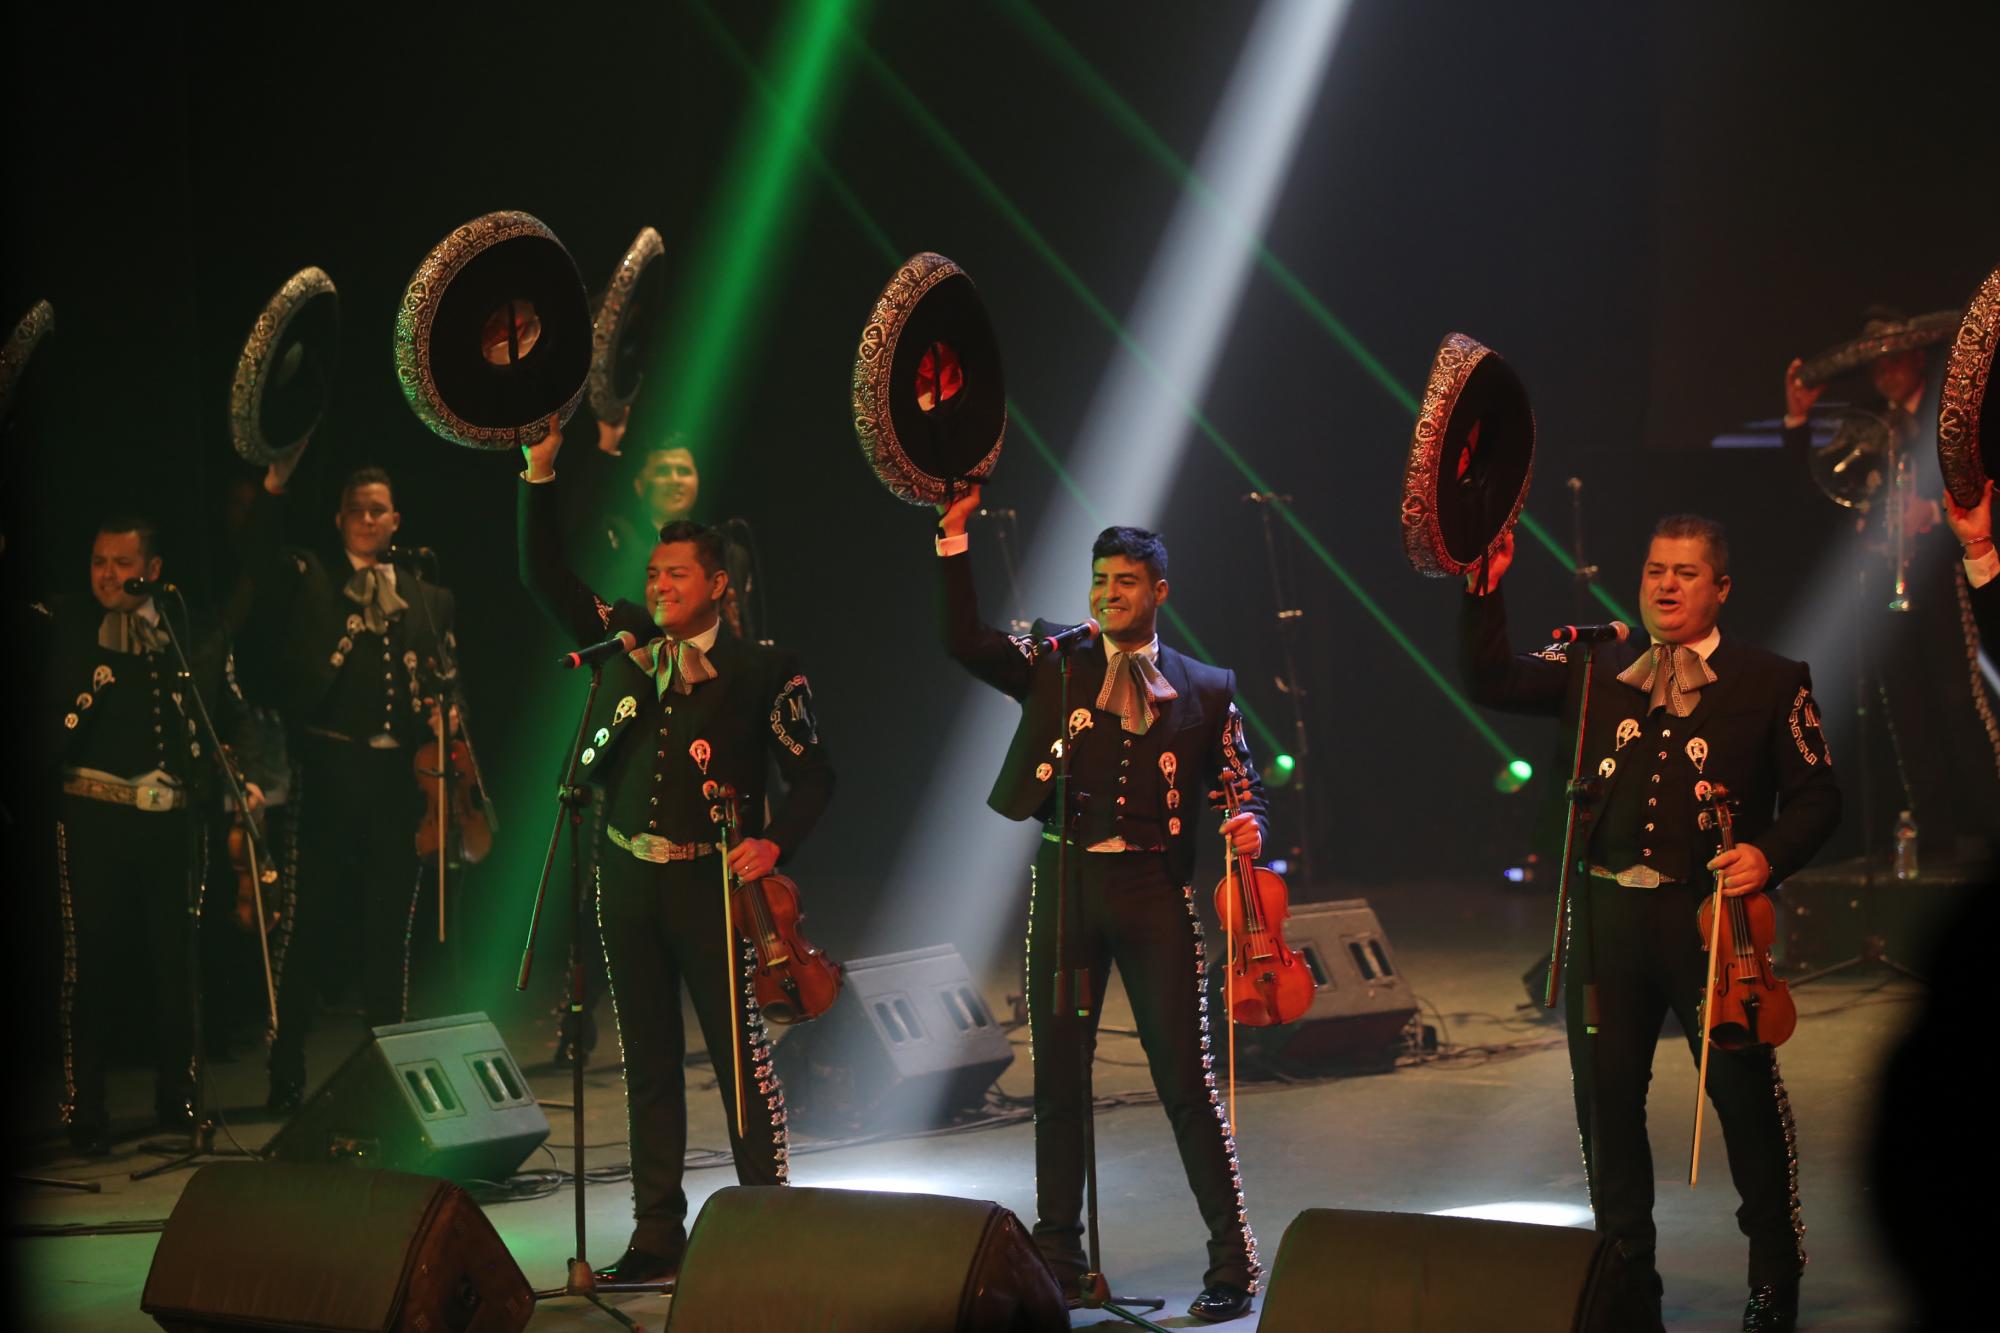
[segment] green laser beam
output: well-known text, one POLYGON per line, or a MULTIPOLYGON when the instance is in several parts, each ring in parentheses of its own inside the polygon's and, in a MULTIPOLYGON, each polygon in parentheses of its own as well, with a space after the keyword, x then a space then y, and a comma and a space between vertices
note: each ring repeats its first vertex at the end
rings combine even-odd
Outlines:
MULTIPOLYGON (((802 148, 851 218, 889 263, 900 263, 906 256, 812 139, 803 119, 781 117, 781 123, 799 138, 802 148)), ((1009 420, 1092 522, 1105 525, 1103 516, 1014 398, 1007 398, 1009 420)), ((690 2, 717 41, 762 97, 775 103, 775 96, 764 76, 726 27, 698 0, 690 2)), ((1199 659, 1212 664, 1216 660, 1178 610, 1169 605, 1162 608, 1175 632, 1183 638, 1199 659)), ((1260 741, 1275 751, 1280 747, 1277 736, 1245 699, 1237 700, 1239 708, 1260 741)))
MULTIPOLYGON (((1024 0, 1009 0, 1001 6, 1071 80, 1162 169, 1227 225, 1254 255, 1258 268, 1271 278, 1377 385, 1414 418, 1420 411, 1419 400, 1261 239, 1249 229, 1221 196, 1159 135, 1143 117, 1045 16, 1024 0)), ((1519 522, 1572 575, 1577 563, 1532 515, 1524 510, 1519 522)), ((1629 622, 1636 618, 1593 581, 1589 591, 1615 614, 1629 622)))
MULTIPOLYGON (((844 34, 858 57, 917 126, 945 153, 985 198, 1184 413, 1192 424, 1257 491, 1270 492, 1274 489, 1231 444, 1195 402, 1188 398, 1061 255, 901 78, 850 28, 844 34)), ((1482 738, 1506 759, 1514 758, 1513 750, 1433 664, 1288 506, 1274 498, 1273 507, 1319 561, 1446 697, 1482 738)))
MULTIPOLYGON (((744 125, 726 180, 710 211, 692 270, 699 277, 684 309, 701 312, 701 319, 672 320, 670 326, 684 331, 664 341, 661 363, 671 377, 664 401, 677 428, 698 440, 704 439, 739 367, 746 362, 740 350, 761 292, 767 288, 776 269, 768 260, 778 232, 796 198, 796 128, 820 112, 835 81, 840 40, 856 0, 798 0, 782 21, 775 43, 778 93, 744 125)), ((712 24, 718 22, 701 5, 695 5, 712 24)))

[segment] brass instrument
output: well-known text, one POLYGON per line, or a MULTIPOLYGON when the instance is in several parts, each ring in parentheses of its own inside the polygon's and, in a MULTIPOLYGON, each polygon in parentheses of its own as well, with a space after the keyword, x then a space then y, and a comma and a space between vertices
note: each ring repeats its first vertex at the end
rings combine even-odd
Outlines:
POLYGON ((1856 526, 1866 523, 1866 515, 1882 503, 1884 540, 1894 571, 1894 588, 1886 609, 1900 613, 1911 610, 1907 580, 1914 550, 1908 515, 1915 493, 1914 469, 1906 445, 1891 420, 1880 414, 1850 407, 1836 414, 1834 434, 1826 444, 1813 447, 1808 463, 1813 480, 1831 500, 1862 515, 1856 526))

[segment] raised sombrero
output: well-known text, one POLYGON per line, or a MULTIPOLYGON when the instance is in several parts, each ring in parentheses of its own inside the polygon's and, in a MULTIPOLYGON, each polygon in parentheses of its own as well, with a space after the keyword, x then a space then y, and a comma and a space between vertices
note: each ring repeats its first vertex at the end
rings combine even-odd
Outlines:
POLYGON ((551 415, 565 422, 583 397, 591 359, 591 312, 577 267, 566 249, 544 223, 521 211, 492 212, 458 227, 429 252, 410 279, 396 318, 394 348, 397 377, 417 417, 443 438, 468 447, 497 450, 535 443, 544 437, 551 415))
POLYGON ((657 262, 664 254, 663 241, 654 227, 643 227, 622 258, 598 303, 592 323, 592 352, 587 384, 590 406, 600 422, 619 422, 638 394, 651 353, 653 332, 659 315, 665 268, 657 262))
POLYGON ((1995 379, 1993 370, 1996 342, 2000 342, 2000 268, 1994 269, 1973 296, 1956 331, 1947 356, 1941 391, 1937 440, 1941 470, 1946 487, 1961 506, 1970 506, 1978 502, 1987 479, 2000 473, 2000 407, 1993 402, 1995 379))
POLYGON ((1867 365, 1880 357, 1940 344, 1950 337, 1960 318, 1956 310, 1944 310, 1909 318, 1869 319, 1858 336, 1838 344, 1802 362, 1796 377, 1807 388, 1820 385, 1867 365))
POLYGON ((1448 578, 1472 570, 1514 523, 1524 503, 1532 473, 1535 424, 1526 389, 1514 370, 1497 354, 1465 334, 1450 333, 1436 351, 1409 449, 1401 510, 1404 551, 1420 574, 1448 578))
POLYGON ((253 464, 269 464, 276 455, 307 438, 330 403, 339 342, 339 299, 333 280, 318 267, 306 267, 288 278, 258 315, 240 353, 232 380, 229 412, 232 440, 238 453, 253 464))
POLYGON ((41 340, 54 326, 54 309, 48 300, 37 300, 18 322, 0 347, 0 420, 4 420, 11 411, 15 392, 27 364, 41 340))
POLYGON ((988 477, 1000 454, 1008 421, 1000 352, 991 322, 972 280, 950 258, 924 251, 903 262, 875 302, 863 331, 851 378, 855 431, 866 460, 887 489, 908 503, 928 505, 946 500, 956 483, 988 477))

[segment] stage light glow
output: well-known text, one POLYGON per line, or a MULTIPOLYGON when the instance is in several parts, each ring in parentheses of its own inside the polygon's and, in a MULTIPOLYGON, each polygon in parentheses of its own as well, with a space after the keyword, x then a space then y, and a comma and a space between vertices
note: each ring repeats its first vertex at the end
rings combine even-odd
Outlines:
POLYGON ((716 192, 691 272, 697 276, 682 311, 697 312, 664 322, 670 335, 662 340, 657 369, 665 383, 663 419, 695 440, 708 439, 715 414, 741 369, 757 360, 742 354, 751 322, 778 266, 770 262, 797 198, 799 126, 825 115, 845 62, 836 59, 854 0, 797 0, 776 30, 774 99, 752 108, 722 187, 716 192))
POLYGON ((1528 882, 1529 876, 1526 867, 1507 867, 1502 873, 1503 877, 1509 882, 1518 884, 1528 882))
POLYGON ((1591 1225, 1593 1218, 1589 1208, 1573 1204, 1529 1201, 1501 1201, 1433 1211, 1432 1215, 1518 1222, 1544 1226, 1583 1227, 1591 1225))
POLYGON ((1289 773, 1295 768, 1295 760, 1289 753, 1280 753, 1275 756, 1275 764, 1282 771, 1289 773))
POLYGON ((1504 794, 1512 794, 1519 791, 1533 776, 1533 766, 1523 759, 1515 758, 1501 768, 1494 778, 1494 788, 1504 794))
POLYGON ((1266 862, 1267 867, 1274 873, 1282 876, 1288 873, 1290 869, 1288 860, 1280 857, 1266 862))
MULTIPOLYGON (((1256 263, 1377 385, 1414 418, 1420 406, 1417 398, 1261 239, 1260 228, 1246 224, 1227 202, 1234 196, 1211 186, 1200 169, 1185 162, 1044 15, 1024 0, 1013 0, 1003 8, 1052 58, 1163 170, 1181 182, 1188 195, 1216 214, 1253 249, 1256 263)), ((1524 510, 1519 523, 1567 572, 1575 573, 1575 560, 1532 514, 1524 510)), ((1590 592, 1616 616, 1629 622, 1636 618, 1599 585, 1591 583, 1590 592)))

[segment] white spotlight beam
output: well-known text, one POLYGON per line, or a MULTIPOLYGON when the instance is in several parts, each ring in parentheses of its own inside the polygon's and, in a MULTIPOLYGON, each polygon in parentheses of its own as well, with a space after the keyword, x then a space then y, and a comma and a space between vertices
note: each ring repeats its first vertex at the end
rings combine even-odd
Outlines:
MULTIPOLYGON (((1126 326, 1132 341, 1113 354, 1068 462, 1085 506, 1064 506, 1038 523, 1021 584, 1031 613, 1080 618, 1087 612, 1088 546, 1105 521, 1156 526, 1190 432, 1185 405, 1203 397, 1229 332, 1347 11, 1347 0, 1266 0, 1251 29, 1198 156, 1193 181, 1183 189, 1126 326), (1228 211, 1213 208, 1213 195, 1230 202, 1228 211)), ((985 812, 982 801, 1017 716, 1013 704, 983 690, 955 721, 892 877, 890 902, 947 906, 952 937, 976 975, 985 975, 1017 920, 1038 833, 985 812)))

